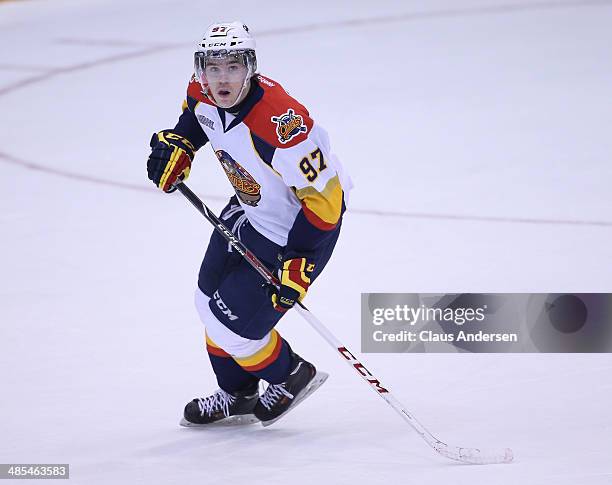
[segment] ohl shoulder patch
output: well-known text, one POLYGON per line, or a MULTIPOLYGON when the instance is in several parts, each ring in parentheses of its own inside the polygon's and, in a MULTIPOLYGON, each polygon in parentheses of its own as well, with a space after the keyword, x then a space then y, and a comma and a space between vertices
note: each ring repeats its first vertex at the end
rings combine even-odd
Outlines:
POLYGON ((307 131, 307 127, 304 123, 302 116, 296 115, 293 109, 288 109, 287 112, 279 116, 272 116, 271 121, 277 124, 276 132, 280 143, 284 144, 288 142, 296 136, 307 131))

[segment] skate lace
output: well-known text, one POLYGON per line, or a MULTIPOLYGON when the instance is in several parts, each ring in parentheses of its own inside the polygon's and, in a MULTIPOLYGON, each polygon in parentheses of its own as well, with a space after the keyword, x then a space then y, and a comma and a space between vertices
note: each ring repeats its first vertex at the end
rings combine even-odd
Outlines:
POLYGON ((270 384, 264 394, 260 398, 260 402, 266 409, 270 410, 273 405, 281 398, 285 396, 291 399, 295 398, 285 387, 284 383, 281 384, 270 384))
POLYGON ((210 416, 219 409, 221 409, 226 417, 229 416, 229 408, 234 402, 236 398, 230 394, 220 389, 212 395, 205 398, 198 398, 198 405, 202 416, 206 415, 210 416))

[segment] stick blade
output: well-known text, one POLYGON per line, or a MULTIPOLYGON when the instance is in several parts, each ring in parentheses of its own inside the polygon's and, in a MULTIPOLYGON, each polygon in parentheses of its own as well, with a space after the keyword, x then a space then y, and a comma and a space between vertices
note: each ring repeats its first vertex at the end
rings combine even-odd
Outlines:
POLYGON ((446 457, 463 463, 480 465, 495 464, 507 464, 512 462, 514 458, 513 451, 509 448, 494 450, 483 450, 475 448, 463 448, 451 446, 441 442, 439 442, 432 446, 438 453, 446 457))

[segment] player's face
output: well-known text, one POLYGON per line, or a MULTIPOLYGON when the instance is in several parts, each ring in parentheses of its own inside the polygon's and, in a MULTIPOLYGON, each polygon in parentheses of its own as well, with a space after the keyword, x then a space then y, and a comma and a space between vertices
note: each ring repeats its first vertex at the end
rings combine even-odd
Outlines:
POLYGON ((226 59, 216 59, 207 61, 204 72, 210 91, 216 102, 220 107, 225 108, 233 106, 237 101, 244 84, 247 73, 247 67, 239 60, 231 57, 226 59))

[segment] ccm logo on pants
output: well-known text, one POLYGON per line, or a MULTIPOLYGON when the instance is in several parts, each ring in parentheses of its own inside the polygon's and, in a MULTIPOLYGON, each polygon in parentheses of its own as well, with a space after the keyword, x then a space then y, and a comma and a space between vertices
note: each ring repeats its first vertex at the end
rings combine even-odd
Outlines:
POLYGON ((219 291, 215 291, 213 295, 216 304, 223 314, 227 316, 229 320, 235 320, 239 318, 238 316, 234 315, 231 311, 226 305, 221 298, 218 292, 219 291))

